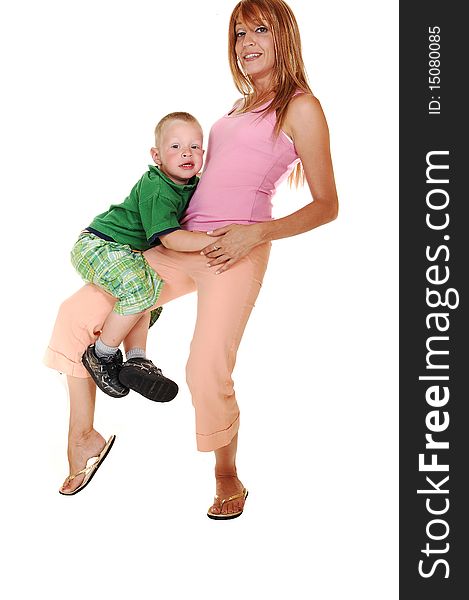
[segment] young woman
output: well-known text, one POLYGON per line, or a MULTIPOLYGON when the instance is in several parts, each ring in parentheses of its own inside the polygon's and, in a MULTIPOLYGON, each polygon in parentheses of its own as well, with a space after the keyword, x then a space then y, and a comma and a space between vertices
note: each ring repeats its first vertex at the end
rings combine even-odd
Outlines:
MULTIPOLYGON (((199 253, 179 253, 159 246, 144 253, 148 261, 166 282, 157 305, 162 305, 179 296, 195 291, 198 295, 197 319, 187 366, 187 380, 196 413, 196 433, 198 450, 215 452, 216 497, 207 514, 212 519, 235 518, 243 512, 247 492, 237 475, 236 459, 239 412, 231 377, 240 340, 259 291, 267 265, 271 241, 303 233, 331 221, 337 217, 338 203, 330 154, 328 129, 320 103, 313 95, 307 83, 297 22, 291 10, 283 0, 242 0, 234 7, 229 24, 230 66, 235 83, 242 96, 231 111, 214 124, 210 134, 204 173, 182 221, 186 230, 213 232, 213 236, 223 236, 199 253), (299 182, 305 178, 313 199, 308 205, 284 218, 271 220, 271 199, 278 185, 289 176, 299 182)), ((111 446, 93 427, 95 387, 81 363, 81 357, 87 346, 94 342, 113 304, 113 299, 91 285, 87 285, 62 304, 46 356, 46 364, 68 375, 71 409, 68 452, 71 475, 81 472, 90 457, 99 456, 91 470, 66 480, 60 491, 70 494, 83 487, 94 473, 111 446)))

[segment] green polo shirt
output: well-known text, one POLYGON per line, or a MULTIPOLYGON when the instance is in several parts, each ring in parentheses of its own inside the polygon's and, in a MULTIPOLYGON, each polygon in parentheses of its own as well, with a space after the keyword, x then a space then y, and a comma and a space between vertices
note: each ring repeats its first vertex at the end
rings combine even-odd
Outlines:
POLYGON ((131 248, 143 251, 160 244, 159 236, 181 228, 179 222, 199 181, 198 176, 193 176, 186 185, 176 184, 163 173, 155 165, 149 165, 149 170, 135 185, 128 196, 121 204, 113 205, 105 212, 96 217, 87 229, 105 239, 123 244, 128 244, 131 248))

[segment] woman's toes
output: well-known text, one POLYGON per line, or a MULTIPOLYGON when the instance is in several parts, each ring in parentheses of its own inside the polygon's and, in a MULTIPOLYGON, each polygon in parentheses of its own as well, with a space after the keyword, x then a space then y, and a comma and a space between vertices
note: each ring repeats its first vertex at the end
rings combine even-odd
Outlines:
POLYGON ((66 493, 70 491, 70 482, 67 482, 67 481, 63 483, 59 491, 64 492, 66 493))
POLYGON ((74 491, 82 482, 84 478, 82 474, 80 476, 70 480, 67 478, 62 485, 62 486, 59 491, 66 493, 70 493, 74 491))

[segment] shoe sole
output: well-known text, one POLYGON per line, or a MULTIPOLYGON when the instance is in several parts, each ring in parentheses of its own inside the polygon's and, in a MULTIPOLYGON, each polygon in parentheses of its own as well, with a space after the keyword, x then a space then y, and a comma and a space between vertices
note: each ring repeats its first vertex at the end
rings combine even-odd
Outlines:
POLYGON ((120 394, 116 392, 111 389, 104 387, 102 383, 96 376, 93 370, 89 364, 86 355, 83 355, 82 359, 82 363, 88 372, 98 388, 105 394, 115 398, 121 398, 127 396, 130 390, 126 390, 125 393, 120 394))
POLYGON ((123 385, 145 397, 153 401, 162 403, 171 401, 178 393, 179 389, 176 383, 167 379, 162 380, 157 378, 154 379, 142 376, 142 370, 137 367, 123 367, 119 374, 119 380, 123 385))
POLYGON ((211 513, 207 513, 208 518, 212 519, 213 520, 229 520, 234 519, 240 517, 243 513, 243 511, 240 511, 240 512, 232 514, 226 515, 216 515, 211 513))

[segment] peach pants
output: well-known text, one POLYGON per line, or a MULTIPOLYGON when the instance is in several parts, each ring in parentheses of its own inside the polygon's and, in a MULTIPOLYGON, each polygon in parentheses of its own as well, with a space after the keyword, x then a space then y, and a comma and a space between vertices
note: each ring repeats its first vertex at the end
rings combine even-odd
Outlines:
MULTIPOLYGON (((208 259, 197 253, 185 253, 172 251, 160 246, 144 252, 146 259, 165 282, 156 307, 176 298, 197 290, 197 318, 186 369, 186 376, 196 414, 196 430, 197 448, 201 451, 212 451, 229 444, 237 432, 239 425, 239 412, 231 376, 235 365, 237 350, 248 319, 261 287, 270 252, 270 243, 258 246, 226 272, 216 275, 206 265, 208 259)), ((82 355, 87 346, 95 341, 107 316, 112 310, 116 299, 91 284, 87 284, 61 304, 44 361, 47 366, 75 377, 89 377, 81 362, 82 355)))

